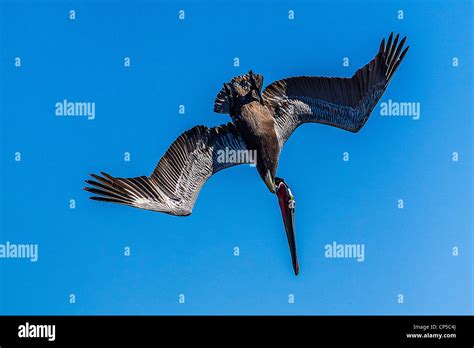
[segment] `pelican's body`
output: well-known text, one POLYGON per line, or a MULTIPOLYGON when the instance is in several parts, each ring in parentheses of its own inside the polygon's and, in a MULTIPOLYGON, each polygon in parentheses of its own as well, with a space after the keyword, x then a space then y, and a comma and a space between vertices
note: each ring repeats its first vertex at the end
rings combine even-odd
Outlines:
POLYGON ((270 179, 275 177, 278 164, 278 158, 281 150, 275 130, 274 120, 268 106, 263 105, 257 100, 243 106, 241 112, 234 122, 246 145, 247 149, 256 151, 257 155, 257 169, 271 191, 274 192, 274 182, 268 181, 267 174, 270 179))
POLYGON ((304 123, 319 123, 333 126, 355 133, 363 127, 404 57, 408 49, 402 50, 405 38, 398 43, 398 34, 394 40, 391 33, 386 45, 384 39, 375 58, 349 78, 333 78, 304 76, 288 78, 274 82, 263 90, 263 76, 251 72, 234 78, 221 89, 215 100, 214 111, 230 115, 232 122, 213 128, 196 126, 182 134, 170 147, 149 177, 121 178, 111 176, 103 172, 102 176, 91 174, 98 181, 86 180, 94 187, 86 187, 87 190, 98 195, 90 198, 97 200, 122 204, 169 214, 185 216, 191 213, 199 192, 209 177, 221 170, 235 165, 249 162, 245 159, 238 162, 223 162, 218 155, 220 150, 256 151, 256 166, 260 176, 270 191, 277 194, 289 243, 294 271, 298 274, 298 265, 294 232, 294 197, 284 180, 276 177, 279 156, 282 148, 295 129, 304 123))

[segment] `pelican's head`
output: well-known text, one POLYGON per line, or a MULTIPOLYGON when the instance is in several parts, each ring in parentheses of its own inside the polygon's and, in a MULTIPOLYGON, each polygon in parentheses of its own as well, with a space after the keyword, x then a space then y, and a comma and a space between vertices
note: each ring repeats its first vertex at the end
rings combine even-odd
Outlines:
POLYGON ((256 163, 257 170, 261 178, 264 182, 271 193, 276 193, 277 185, 275 181, 276 169, 276 167, 268 165, 270 164, 266 162, 265 163, 265 158, 262 158, 262 156, 258 156, 257 165, 256 163))
POLYGON ((270 172, 271 171, 267 170, 264 175, 263 179, 270 192, 275 193, 276 193, 276 188, 277 188, 274 177, 270 172))

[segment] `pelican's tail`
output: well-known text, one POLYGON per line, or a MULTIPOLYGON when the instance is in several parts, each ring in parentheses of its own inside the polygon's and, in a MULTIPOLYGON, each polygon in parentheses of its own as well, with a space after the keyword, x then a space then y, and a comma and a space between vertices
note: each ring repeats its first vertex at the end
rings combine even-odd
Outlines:
MULTIPOLYGON (((251 71, 247 72, 249 73, 240 76, 234 77, 227 85, 232 89, 234 85, 238 85, 245 90, 249 91, 253 88, 257 88, 259 93, 261 92, 263 85, 263 76, 259 74, 255 74, 251 71)), ((215 112, 225 114, 229 114, 230 110, 228 98, 228 94, 225 87, 223 87, 218 94, 215 100, 214 109, 215 112)))

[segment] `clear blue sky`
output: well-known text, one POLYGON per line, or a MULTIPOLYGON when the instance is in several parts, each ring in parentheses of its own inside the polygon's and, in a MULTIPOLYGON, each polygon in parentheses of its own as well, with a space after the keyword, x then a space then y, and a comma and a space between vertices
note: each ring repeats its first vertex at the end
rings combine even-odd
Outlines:
POLYGON ((0 314, 472 314, 473 243, 472 203, 472 1, 326 1, 171 2, 131 1, 0 1, 0 142, 0 243, 38 243, 39 261, 0 259, 0 314), (287 243, 275 195, 271 195, 253 167, 241 166, 220 172, 204 186, 191 217, 183 218, 91 201, 82 189, 89 173, 103 170, 118 176, 148 175, 176 136, 197 124, 216 125, 229 121, 227 116, 212 113, 213 101, 223 82, 250 69, 265 75, 265 83, 295 75, 349 76, 375 56, 381 39, 392 31, 407 35, 411 48, 381 101, 420 102, 421 118, 381 117, 379 105, 360 134, 353 134, 322 125, 306 125, 297 130, 285 146, 277 174, 288 181, 296 198, 296 230, 301 272, 297 278, 293 275, 287 243), (55 117, 55 104, 63 99, 96 103, 95 119, 55 117), (324 258, 324 246, 331 242, 365 244, 365 260, 324 258), (185 9, 185 21, 178 20, 178 10, 185 9), (131 57, 131 67, 124 68, 124 57, 131 57), (76 20, 68 19, 70 9, 76 10, 76 20), (288 10, 295 10, 295 20, 288 20, 288 10), (240 67, 233 67, 233 57, 240 57, 240 67), (350 67, 343 67, 342 57, 349 57, 350 67), (185 115, 178 114, 178 105, 185 104, 185 115), (69 294, 76 294, 76 304, 69 304, 69 294), (178 304, 178 294, 185 294, 185 304, 178 304), (288 304, 288 294, 295 294, 295 304, 288 304), (404 20, 397 19, 397 10, 404 10, 404 20), (124 151, 131 154, 131 162, 124 162, 124 151), (342 161, 343 152, 349 152, 350 162, 342 161), (459 152, 459 162, 452 161, 452 152, 459 152), (233 247, 240 247, 240 257, 233 256, 233 247), (76 200, 76 209, 69 209, 70 198, 76 200), (452 67, 453 56, 459 59, 459 67, 452 67), (398 209, 397 200, 404 199, 404 209, 398 209), (15 152, 21 152, 21 162, 15 162, 15 152), (398 294, 404 295, 404 304, 397 303, 398 294), (453 247, 459 247, 459 256, 452 256, 453 247), (15 67, 15 57, 21 58, 21 67, 15 67), (123 256, 128 245, 132 255, 123 256))

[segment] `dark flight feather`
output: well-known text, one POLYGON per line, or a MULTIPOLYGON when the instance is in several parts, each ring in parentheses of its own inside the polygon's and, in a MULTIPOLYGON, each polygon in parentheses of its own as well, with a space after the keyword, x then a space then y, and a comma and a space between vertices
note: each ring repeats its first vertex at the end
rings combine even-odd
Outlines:
POLYGON ((354 132, 359 131, 364 125, 405 55, 409 47, 407 47, 402 51, 406 38, 403 38, 398 44, 399 34, 393 40, 393 32, 387 40, 387 45, 383 39, 378 52, 375 58, 349 78, 314 77, 306 76, 288 78, 271 83, 263 92, 263 97, 267 105, 273 109, 277 130, 280 140, 284 143, 296 128, 303 123, 312 122, 326 124, 354 132))
POLYGON ((98 196, 92 196, 90 199, 121 204, 144 209, 162 212, 175 215, 190 215, 196 199, 202 187, 209 177, 221 170, 232 166, 248 162, 237 162, 233 163, 218 161, 219 150, 233 150, 240 151, 246 149, 245 145, 233 124, 228 124, 210 128, 203 126, 196 126, 184 133, 176 139, 158 163, 150 177, 143 176, 132 178, 120 178, 101 172, 102 176, 90 174, 96 180, 85 180, 90 186, 84 189, 98 196))

